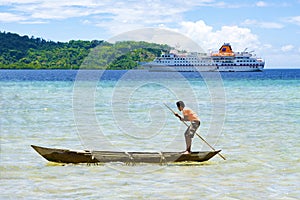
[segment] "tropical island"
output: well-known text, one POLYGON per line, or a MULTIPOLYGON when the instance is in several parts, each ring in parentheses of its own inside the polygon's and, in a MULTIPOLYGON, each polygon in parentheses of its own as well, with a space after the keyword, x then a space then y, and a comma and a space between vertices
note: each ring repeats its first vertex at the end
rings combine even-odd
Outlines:
POLYGON ((139 63, 148 62, 152 60, 163 52, 168 52, 171 48, 170 46, 140 41, 123 41, 112 43, 102 40, 94 40, 90 41, 78 40, 71 40, 68 42, 62 42, 46 41, 45 39, 19 35, 15 33, 5 32, 0 32, 0 69, 77 69, 81 68, 92 69, 103 69, 118 70, 127 69, 137 69, 139 63))

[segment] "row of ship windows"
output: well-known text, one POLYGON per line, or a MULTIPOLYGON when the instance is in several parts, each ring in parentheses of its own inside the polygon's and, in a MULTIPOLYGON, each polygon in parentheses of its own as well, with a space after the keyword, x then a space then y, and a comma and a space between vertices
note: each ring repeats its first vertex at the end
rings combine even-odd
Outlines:
MULTIPOLYGON (((185 62, 190 63, 188 62, 195 63, 205 63, 208 61, 204 60, 199 61, 199 60, 192 61, 184 60, 185 59, 178 61, 176 59, 174 63, 183 63, 185 62)), ((256 60, 238 60, 235 62, 256 62, 256 60)), ((156 62, 163 63, 171 63, 172 60, 162 60, 164 61, 159 60, 156 62)), ((214 62, 218 62, 219 61, 217 60, 214 62)), ((219 62, 223 62, 221 61, 220 61, 219 62)))
POLYGON ((236 59, 245 59, 243 58, 249 59, 251 57, 236 57, 236 59))
POLYGON ((256 60, 237 60, 237 62, 256 62, 256 60))
MULTIPOLYGON (((198 60, 198 58, 196 57, 189 57, 185 58, 181 57, 165 56, 161 56, 163 57, 159 58, 159 60, 162 59, 167 59, 182 60, 198 60)), ((216 60, 230 60, 233 58, 229 58, 224 57, 220 58, 216 58, 216 60)), ((244 59, 246 58, 244 57, 236 57, 236 59, 244 59)), ((248 60, 249 58, 250 57, 246 57, 248 60)))
MULTIPOLYGON (((176 62, 176 60, 174 63, 176 64, 177 63, 181 63, 179 64, 184 63, 182 64, 186 63, 190 64, 188 63, 196 63, 194 64, 199 63, 207 63, 207 61, 200 61, 202 62, 196 61, 198 62, 194 61, 189 62, 185 61, 180 61, 176 62)), ((158 63, 168 63, 168 64, 172 63, 174 62, 169 61, 158 61, 158 63)))
MULTIPOLYGON (((179 70, 183 70, 190 69, 192 68, 188 68, 182 67, 181 68, 178 67, 175 69, 179 70)), ((230 67, 222 67, 224 68, 217 67, 217 69, 233 69, 230 67)), ((235 67, 235 69, 243 69, 246 67, 238 66, 240 67, 235 67)), ((251 67, 250 68, 256 69, 254 68, 258 68, 258 66, 253 66, 251 67)))
POLYGON ((251 65, 254 69, 256 67, 257 68, 258 66, 262 66, 264 65, 256 64, 238 64, 240 65, 232 64, 224 64, 218 65, 217 63, 217 66, 250 66, 251 68, 251 65))
POLYGON ((174 66, 213 66, 216 64, 211 64, 213 63, 209 64, 193 64, 195 65, 191 64, 174 64, 174 66))
POLYGON ((234 64, 200 64, 196 65, 188 64, 174 64, 174 66, 215 66, 213 65, 220 66, 255 66, 257 67, 262 65, 259 64, 238 64, 240 65, 234 64))
MULTIPOLYGON (((185 58, 181 57, 165 56, 160 57, 162 58, 158 58, 159 60, 163 59, 164 61, 164 59, 177 60, 199 60, 199 58, 195 57, 189 57, 185 58)), ((214 60, 230 60, 233 58, 229 58, 224 57, 220 58, 214 58, 214 60)), ((236 57, 236 59, 240 59, 244 60, 245 58, 245 57, 236 57)), ((247 60, 251 57, 247 57, 246 58, 245 62, 247 60)), ((255 61, 254 59, 253 61, 255 61)))
MULTIPOLYGON (((247 68, 252 68, 255 69, 260 67, 258 66, 247 66, 247 68)), ((234 69, 232 67, 226 67, 228 66, 223 67, 223 65, 221 69, 224 68, 222 69, 234 69)), ((235 69, 242 69, 246 67, 240 66, 238 68, 238 66, 234 68, 235 69)), ((217 67, 217 69, 220 69, 220 67, 217 67)))
MULTIPOLYGON (((194 61, 188 62, 184 61, 180 61, 176 62, 176 61, 173 63, 177 64, 178 63, 183 64, 181 63, 185 64, 184 63, 190 64, 190 63, 194 64, 201 63, 207 63, 207 61, 200 61, 202 62, 196 61, 198 62, 194 61)), ((248 62, 246 63, 251 62, 256 62, 255 60, 251 60, 249 61, 250 60, 245 61, 247 60, 244 61, 240 60, 242 61, 237 60, 238 63, 243 62, 248 62)), ((165 63, 169 64, 173 62, 169 61, 158 61, 158 63, 165 63)))

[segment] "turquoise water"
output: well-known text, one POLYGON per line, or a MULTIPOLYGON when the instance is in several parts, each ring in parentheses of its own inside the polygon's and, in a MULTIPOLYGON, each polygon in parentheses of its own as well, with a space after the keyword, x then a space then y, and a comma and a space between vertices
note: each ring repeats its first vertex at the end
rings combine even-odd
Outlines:
MULTIPOLYGON (((142 71, 108 71, 104 74, 94 71, 81 74, 76 71, 9 71, 1 70, 0 75, 1 99, 1 128, 0 181, 1 199, 263 199, 300 199, 300 172, 299 141, 300 119, 300 70, 266 70, 260 73, 226 73, 219 75, 208 73, 199 74, 191 73, 150 73, 142 71), (178 99, 183 100, 200 115, 201 121, 200 134, 217 149, 221 149, 226 161, 217 156, 206 162, 198 164, 147 164, 127 165, 120 163, 109 163, 96 166, 78 165, 60 165, 47 162, 30 147, 31 144, 57 148, 135 151, 182 151, 185 147, 183 135, 185 128, 163 105, 164 102, 176 110, 175 103, 178 99)), ((210 150, 199 138, 194 137, 192 150, 210 150)))

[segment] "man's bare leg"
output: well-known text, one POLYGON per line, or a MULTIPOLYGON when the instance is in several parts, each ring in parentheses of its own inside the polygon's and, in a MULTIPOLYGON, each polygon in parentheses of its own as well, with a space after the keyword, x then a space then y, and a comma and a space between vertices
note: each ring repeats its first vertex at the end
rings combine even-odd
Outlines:
POLYGON ((191 152, 191 145, 192 141, 191 137, 187 136, 185 136, 186 144, 186 151, 182 154, 190 154, 191 152))

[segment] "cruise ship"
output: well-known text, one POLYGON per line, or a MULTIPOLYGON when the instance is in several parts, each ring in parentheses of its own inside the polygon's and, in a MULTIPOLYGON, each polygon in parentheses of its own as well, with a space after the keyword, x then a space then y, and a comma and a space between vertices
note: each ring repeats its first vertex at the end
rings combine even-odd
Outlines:
POLYGON ((176 50, 172 50, 167 54, 163 54, 159 57, 156 57, 152 62, 144 63, 141 67, 150 71, 177 71, 181 72, 204 71, 208 71, 231 72, 241 72, 262 71, 264 67, 265 63, 263 59, 255 57, 251 52, 246 52, 246 50, 242 52, 233 52, 230 43, 224 43, 219 50, 220 51, 210 53, 210 54, 205 53, 189 52, 180 52, 176 50))

